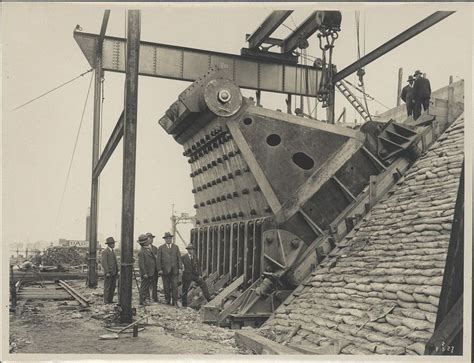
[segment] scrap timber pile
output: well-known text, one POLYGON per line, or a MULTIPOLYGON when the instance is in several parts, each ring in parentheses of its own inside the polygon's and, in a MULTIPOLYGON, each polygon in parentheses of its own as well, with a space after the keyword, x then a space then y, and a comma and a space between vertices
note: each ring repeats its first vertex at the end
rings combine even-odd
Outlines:
POLYGON ((42 259, 43 265, 47 266, 68 265, 73 266, 77 266, 86 263, 85 251, 81 248, 75 246, 71 247, 51 247, 46 250, 42 259))

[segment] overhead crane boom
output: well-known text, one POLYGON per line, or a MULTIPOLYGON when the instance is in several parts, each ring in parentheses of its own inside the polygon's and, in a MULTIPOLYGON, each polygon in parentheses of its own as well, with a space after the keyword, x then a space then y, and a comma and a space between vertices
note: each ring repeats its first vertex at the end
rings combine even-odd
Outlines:
MULTIPOLYGON (((313 67, 260 60, 243 56, 191 48, 141 41, 140 46, 140 56, 139 75, 164 78, 194 82, 208 72, 211 67, 217 66, 225 71, 223 75, 242 88, 288 94, 293 94, 313 97, 317 95, 321 78, 321 71, 313 67)), ((103 70, 124 73, 125 69, 125 39, 116 37, 106 36, 103 43, 102 66, 103 70)), ((75 31, 73 36, 90 64, 94 65, 98 35, 94 34, 75 31)))

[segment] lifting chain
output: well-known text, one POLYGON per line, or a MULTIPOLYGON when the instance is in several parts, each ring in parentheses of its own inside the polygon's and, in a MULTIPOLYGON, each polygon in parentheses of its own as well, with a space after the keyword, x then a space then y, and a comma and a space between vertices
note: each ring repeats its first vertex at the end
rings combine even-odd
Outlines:
POLYGON ((317 36, 319 40, 319 46, 322 52, 322 77, 317 97, 318 101, 321 102, 323 107, 327 107, 328 105, 329 94, 331 89, 333 88, 332 81, 333 76, 334 68, 332 64, 332 52, 334 47, 334 43, 338 36, 338 29, 330 28, 322 28, 317 36))

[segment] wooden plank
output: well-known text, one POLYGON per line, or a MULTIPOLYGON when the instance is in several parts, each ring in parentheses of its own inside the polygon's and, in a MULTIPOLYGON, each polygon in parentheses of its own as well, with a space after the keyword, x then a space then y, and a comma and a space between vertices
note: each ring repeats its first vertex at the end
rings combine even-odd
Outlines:
POLYGON ((316 348, 306 345, 292 344, 288 344, 287 346, 303 354, 312 355, 330 355, 334 354, 333 351, 334 350, 332 345, 324 346, 325 347, 316 348))
POLYGON ((272 341, 260 335, 255 332, 247 330, 242 330, 235 333, 235 341, 238 346, 244 347, 253 351, 258 354, 264 354, 287 355, 297 355, 301 353, 291 348, 272 341))
POLYGON ((19 294, 18 297, 19 299, 23 299, 42 300, 74 300, 71 296, 67 294, 63 295, 37 295, 33 294, 29 295, 25 295, 19 294))
MULTIPOLYGON (((260 279, 259 279, 242 293, 230 304, 221 311, 219 318, 219 323, 223 322, 223 320, 227 318, 227 316, 236 310, 251 293, 253 288, 259 283, 260 279)), ((245 275, 241 275, 244 277, 244 284, 245 282, 245 275)))
MULTIPOLYGON (((213 284, 213 285, 209 286, 209 291, 210 295, 214 294, 215 293, 219 290, 227 283, 228 283, 230 276, 229 274, 226 274, 213 284)), ((201 293, 196 301, 194 299, 190 305, 191 307, 199 305, 203 305, 206 301, 204 297, 201 293)), ((200 288, 196 288, 196 289, 192 291, 201 292, 200 288)))
MULTIPOLYGON (((61 279, 66 280, 79 280, 86 279, 88 273, 70 272, 37 272, 39 273, 31 272, 15 271, 14 274, 13 279, 15 282, 21 280, 25 282, 42 281, 53 281, 61 279)), ((103 274, 98 274, 98 276, 103 276, 103 274)))
POLYGON ((230 284, 211 301, 207 304, 201 307, 200 314, 202 322, 213 323, 217 323, 219 320, 219 315, 221 311, 224 300, 234 293, 243 282, 243 275, 242 275, 230 284))
POLYGON ((340 353, 342 349, 350 343, 349 341, 345 340, 338 340, 333 342, 333 344, 317 348, 312 347, 307 345, 293 344, 288 344, 287 346, 295 350, 304 354, 317 355, 336 355, 340 353))
POLYGON ((210 304, 215 306, 220 305, 224 302, 224 298, 225 299, 236 290, 237 290, 244 281, 244 276, 242 275, 236 279, 223 290, 214 298, 210 304))

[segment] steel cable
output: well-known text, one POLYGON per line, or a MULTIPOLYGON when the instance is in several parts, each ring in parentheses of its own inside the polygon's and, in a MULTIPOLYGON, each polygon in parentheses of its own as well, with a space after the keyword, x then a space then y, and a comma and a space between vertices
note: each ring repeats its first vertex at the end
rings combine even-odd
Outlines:
POLYGON ((61 84, 46 92, 19 106, 13 109, 12 111, 15 111, 25 106, 54 91, 68 84, 90 72, 94 70, 92 68, 87 71, 72 79, 66 82, 61 84))
POLYGON ((86 98, 84 104, 80 121, 78 129, 76 135, 75 141, 71 158, 69 165, 67 174, 63 190, 60 204, 58 212, 56 219, 54 231, 56 231, 57 226, 62 209, 65 194, 73 162, 78 141, 79 136, 82 125, 87 104, 89 97, 93 78, 93 74, 92 73, 91 77, 87 92, 86 98))

